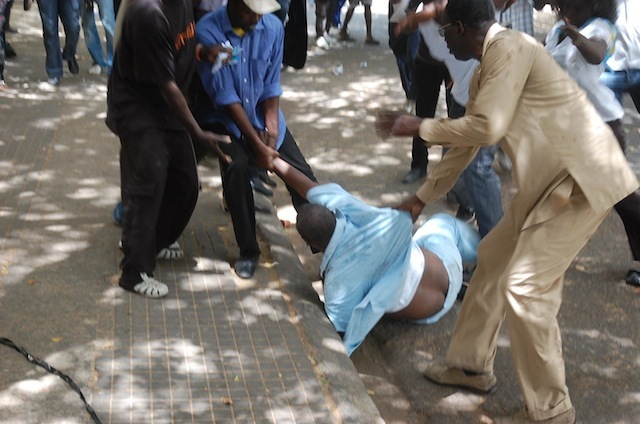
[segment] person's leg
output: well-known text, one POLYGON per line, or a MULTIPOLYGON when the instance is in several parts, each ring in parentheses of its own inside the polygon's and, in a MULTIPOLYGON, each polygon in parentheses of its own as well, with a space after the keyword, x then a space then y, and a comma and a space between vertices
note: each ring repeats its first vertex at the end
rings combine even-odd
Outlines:
POLYGON ((70 72, 73 74, 77 74, 79 70, 77 62, 75 57, 77 49, 77 45, 79 40, 80 26, 80 21, 78 0, 59 0, 59 7, 58 11, 65 33, 65 46, 62 53, 62 58, 68 62, 70 72))
POLYGON ((105 58, 106 68, 102 71, 109 74, 113 63, 114 47, 115 15, 114 8, 114 4, 112 0, 97 0, 100 19, 105 32, 106 42, 106 54, 105 58))
POLYGON ((372 33, 372 19, 371 4, 371 0, 363 0, 366 31, 365 43, 372 45, 378 45, 380 42, 373 38, 372 33))
MULTIPOLYGON (((549 419, 572 408, 564 378, 564 365, 556 317, 561 302, 563 274, 608 213, 594 213, 579 187, 571 180, 567 180, 573 187, 569 205, 549 220, 523 228, 527 215, 513 205, 494 229, 480 244, 478 254, 479 262, 461 309, 445 362, 451 367, 482 373, 492 373, 497 346, 498 331, 505 315, 509 326, 512 353, 524 400, 531 417, 536 420, 549 419), (512 232, 520 228, 518 235, 512 232)), ((554 208, 549 202, 537 207, 554 208)))
POLYGON ((501 185, 500 177, 497 175, 492 166, 498 145, 481 148, 474 159, 461 175, 470 196, 471 204, 476 215, 479 230, 482 237, 487 235, 503 216, 501 185))
POLYGON ((640 261, 640 194, 637 190, 616 204, 614 207, 621 219, 623 223, 634 261, 640 261))
POLYGON ((334 22, 334 16, 336 12, 337 2, 336 0, 328 0, 327 3, 326 17, 325 22, 325 26, 324 30, 325 34, 329 35, 329 34, 334 22))
POLYGON ((94 10, 87 8, 86 3, 84 0, 79 1, 79 7, 83 32, 87 49, 94 63, 100 66, 100 68, 104 68, 106 64, 99 35, 95 21, 94 10))
MULTIPOLYGON (((460 199, 468 198, 471 204, 464 207, 471 206, 475 212, 480 234, 484 238, 503 216, 501 185, 500 178, 493 168, 493 161, 498 148, 497 143, 496 145, 480 148, 476 156, 463 172, 461 176, 464 184, 455 186, 452 191, 460 199)), ((448 109, 451 120, 463 117, 466 109, 451 98, 448 109)))
POLYGON ((352 39, 348 34, 348 25, 353 16, 354 12, 359 0, 349 0, 349 7, 347 11, 339 33, 339 39, 343 41, 351 41, 352 39))
POLYGON ((4 17, 5 17, 4 21, 2 25, 4 31, 7 32, 16 32, 18 31, 13 28, 12 28, 10 24, 11 12, 12 7, 14 3, 14 0, 8 0, 5 5, 4 17))
MULTIPOLYGON (((282 159, 301 172, 310 179, 315 182, 317 181, 310 166, 306 161, 295 140, 289 130, 287 129, 283 143, 278 151, 282 159)), ((297 211, 301 205, 307 203, 306 199, 296 192, 292 187, 287 184, 286 186, 291 196, 293 205, 296 210, 297 211)))
POLYGON ((627 91, 630 95, 638 112, 640 112, 640 70, 628 70, 626 71, 604 71, 600 77, 600 81, 610 88, 615 93, 616 97, 621 104, 623 103, 623 96, 627 91))
POLYGON ((627 71, 628 91, 633 101, 637 111, 640 113, 640 69, 636 69, 627 71))
MULTIPOLYGON (((63 77, 62 57, 58 32, 58 0, 37 0, 39 13, 42 21, 44 43, 46 55, 46 62, 45 66, 47 74, 50 79, 57 79, 58 83, 63 77)), ((59 0, 63 2, 68 0, 59 0)))
MULTIPOLYGON (((7 86, 4 80, 5 54, 5 30, 3 25, 0 25, 0 90, 6 90, 7 86)), ((0 3, 0 17, 5 15, 6 9, 6 5, 1 5, 0 3)))
POLYGON ((421 36, 418 30, 414 30, 408 35, 407 40, 405 55, 405 61, 408 67, 409 91, 407 95, 407 99, 415 103, 416 97, 417 97, 414 89, 413 88, 413 84, 415 71, 414 67, 416 58, 421 41, 421 36))
POLYGON ((189 134, 181 131, 172 131, 166 144, 169 155, 166 181, 156 227, 156 254, 177 240, 187 226, 195 207, 199 191, 199 184, 195 156, 189 134))
MULTIPOLYGON (((417 57, 415 62, 413 83, 416 91, 416 115, 423 118, 433 118, 435 115, 442 82, 448 78, 448 72, 445 65, 434 62, 428 62, 417 57)), ((428 151, 425 143, 420 137, 414 136, 412 142, 412 155, 411 170, 403 179, 403 183, 407 184, 412 183, 425 176, 426 174, 428 162, 428 151)))
MULTIPOLYGON (((260 255, 260 251, 256 236, 256 224, 254 199, 249 177, 250 161, 250 151, 243 140, 232 137, 232 144, 220 144, 221 150, 232 158, 232 164, 227 164, 219 160, 221 169, 224 197, 232 220, 234 232, 239 249, 241 258, 254 258, 260 255)), ((207 126, 207 130, 214 130, 207 126)))
POLYGON ((329 0, 316 0, 315 5, 315 19, 316 19, 315 23, 316 39, 317 39, 323 36, 325 32, 325 28, 327 17, 327 12, 329 0))
MULTIPOLYGON (((636 191, 617 203, 614 208, 622 220, 634 261, 640 261, 640 192, 636 191)), ((626 151, 626 135, 621 120, 614 120, 607 123, 610 127, 623 151, 626 151)), ((627 275, 627 280, 635 274, 640 283, 640 273, 635 270, 630 270, 627 275)))
POLYGON ((592 210, 586 198, 576 184, 570 199, 570 205, 564 212, 548 221, 526 230, 519 239, 513 256, 505 275, 509 275, 506 316, 515 368, 528 414, 534 420, 545 420, 559 415, 573 408, 566 383, 560 332, 556 317, 562 301, 562 289, 565 271, 602 222, 608 213, 597 213, 592 210), (533 258, 531 252, 538 252, 533 258))
POLYGON ((333 27, 337 28, 341 27, 341 12, 346 0, 336 0, 335 6, 334 7, 334 11, 332 15, 331 24, 333 27))
POLYGON ((123 271, 119 286, 131 291, 141 280, 141 273, 152 275, 155 268, 157 248, 156 227, 166 182, 169 153, 166 147, 166 133, 155 128, 142 132, 120 134, 121 148, 120 154, 121 192, 124 216, 122 230, 122 249, 124 253, 120 266, 123 271))
POLYGON ((411 80, 410 71, 410 64, 412 60, 408 60, 407 47, 408 35, 404 33, 397 35, 394 33, 398 23, 390 22, 388 24, 389 47, 392 49, 397 65, 402 86, 405 93, 405 97, 409 98, 411 80))

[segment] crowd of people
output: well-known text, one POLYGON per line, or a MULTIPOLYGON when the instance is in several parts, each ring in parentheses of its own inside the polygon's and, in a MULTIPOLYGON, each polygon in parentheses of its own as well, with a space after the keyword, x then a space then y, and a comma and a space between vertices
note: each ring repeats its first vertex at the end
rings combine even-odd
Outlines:
MULTIPOLYGON (((77 48, 80 37, 80 27, 82 27, 87 49, 93 61, 89 73, 110 75, 114 52, 113 45, 116 5, 120 3, 112 0, 37 0, 37 8, 42 23, 44 47, 46 56, 45 61, 45 67, 48 78, 47 83, 52 86, 60 85, 64 72, 64 62, 66 62, 69 72, 75 75, 81 71, 76 57, 77 48), (104 47, 95 21, 94 6, 97 6, 106 40, 104 47), (59 22, 62 22, 65 38, 64 47, 61 46, 59 34, 59 22)), ((15 57, 17 53, 6 40, 6 32, 13 30, 10 24, 11 9, 15 0, 0 0, 0 65, 0 89, 6 90, 8 87, 4 78, 4 62, 6 58, 15 57)), ((33 0, 23 0, 24 11, 32 10, 33 0)))
MULTIPOLYGON (((75 55, 81 26, 93 63, 88 72, 109 75, 106 125, 120 140, 121 203, 116 209, 122 227, 120 288, 148 297, 161 299, 170 289, 153 276, 157 258, 172 259, 184 255, 176 241, 189 222, 199 195, 197 161, 209 154, 219 159, 224 203, 230 215, 240 255, 233 265, 238 278, 252 278, 259 260, 254 191, 270 194, 268 170, 283 179, 298 213, 297 230, 313 251, 323 253, 320 273, 323 279, 326 313, 351 355, 383 316, 424 324, 434 323, 451 309, 465 284, 469 283, 446 358, 430 363, 424 376, 439 384, 457 386, 488 394, 498 384, 493 372, 499 330, 504 320, 508 323, 513 359, 525 406, 519 415, 499 418, 494 422, 574 423, 576 415, 567 389, 557 315, 561 304, 564 273, 610 211, 614 208, 623 222, 633 258, 640 264, 640 184, 625 158, 622 95, 629 93, 640 111, 640 0, 390 0, 389 5, 389 44, 395 56, 406 103, 403 111, 380 111, 375 128, 382 138, 412 139, 412 164, 402 183, 410 184, 426 178, 414 195, 392 209, 367 205, 335 183, 319 184, 289 128, 280 106, 282 66, 304 67, 306 44, 306 0, 203 0, 197 1, 125 0, 37 0, 43 28, 48 84, 60 85, 64 61, 73 75, 80 71, 75 55), (533 39, 533 13, 549 2, 559 17, 542 44, 533 39), (414 223, 426 205, 448 195, 460 204, 456 217, 440 213, 429 218, 414 232, 414 223), (500 180, 493 167, 497 158, 512 174, 518 191, 510 200, 502 199, 500 180), (443 159, 427 172, 428 146, 444 146, 443 159), (436 107, 444 83, 448 118, 436 118, 436 107), (105 34, 105 48, 95 22, 96 5, 105 34), (66 35, 63 49, 58 34, 59 19, 66 35), (473 270, 465 282, 465 269, 473 270)), ((327 48, 342 4, 333 0, 316 0, 316 47, 327 48)), ((371 31, 371 0, 350 0, 338 38, 352 40, 347 29, 357 5, 365 6, 366 44, 378 44, 371 31)), ((3 76, 11 0, 0 0, 0 88, 6 87, 3 76)), ((629 269, 626 283, 640 287, 640 269, 629 269)), ((25 11, 31 7, 31 0, 24 0, 25 11)))

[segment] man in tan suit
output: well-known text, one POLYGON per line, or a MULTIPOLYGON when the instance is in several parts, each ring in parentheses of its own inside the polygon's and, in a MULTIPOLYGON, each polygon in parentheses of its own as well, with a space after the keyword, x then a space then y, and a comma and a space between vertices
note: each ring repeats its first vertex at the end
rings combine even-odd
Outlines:
POLYGON ((522 33, 502 28, 494 22, 494 7, 490 0, 450 0, 443 14, 439 32, 444 36, 450 50, 460 60, 475 58, 480 62, 471 83, 466 115, 456 120, 419 118, 387 112, 380 114, 376 127, 382 136, 418 136, 430 143, 451 148, 418 192, 398 207, 411 211, 414 221, 427 203, 435 201, 449 190, 480 147, 499 143, 513 163, 513 174, 518 190, 502 220, 479 244, 477 269, 470 283, 445 361, 428 365, 426 378, 441 384, 465 387, 482 392, 490 392, 496 384, 493 368, 499 329, 505 317, 509 327, 512 353, 526 409, 516 416, 499 418, 495 422, 517 422, 574 423, 575 415, 566 384, 557 314, 561 304, 564 273, 615 203, 634 191, 639 185, 610 129, 600 118, 582 91, 534 39, 522 33))

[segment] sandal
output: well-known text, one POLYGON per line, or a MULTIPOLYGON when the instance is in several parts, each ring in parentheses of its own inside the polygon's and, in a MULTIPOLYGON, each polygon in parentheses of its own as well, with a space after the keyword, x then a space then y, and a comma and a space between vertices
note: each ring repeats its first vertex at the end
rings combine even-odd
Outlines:
POLYGON ((166 260, 177 260, 183 258, 184 254, 178 242, 176 241, 166 247, 160 250, 156 257, 157 259, 166 260))
POLYGON ((356 41, 347 33, 340 33, 337 40, 347 42, 351 42, 356 41))
POLYGON ((151 298, 159 298, 163 297, 167 295, 169 291, 167 285, 156 280, 152 277, 145 273, 140 273, 142 281, 137 284, 133 287, 133 291, 143 296, 151 298))
MULTIPOLYGON (((181 259, 185 256, 178 242, 176 241, 167 247, 160 250, 160 252, 156 255, 156 259, 165 260, 174 260, 181 259)), ((119 249, 123 250, 123 244, 122 240, 119 240, 118 245, 119 249)))

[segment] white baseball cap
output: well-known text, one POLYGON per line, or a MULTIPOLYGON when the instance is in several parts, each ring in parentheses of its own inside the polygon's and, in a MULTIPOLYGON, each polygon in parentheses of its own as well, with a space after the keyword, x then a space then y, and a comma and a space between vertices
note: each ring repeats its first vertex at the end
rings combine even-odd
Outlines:
POLYGON ((281 7, 277 0, 242 0, 250 10, 257 14, 261 15, 265 15, 276 11, 282 8, 281 7))

